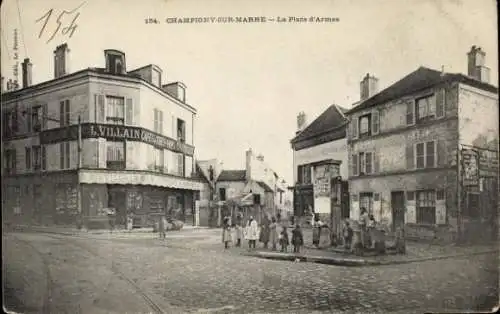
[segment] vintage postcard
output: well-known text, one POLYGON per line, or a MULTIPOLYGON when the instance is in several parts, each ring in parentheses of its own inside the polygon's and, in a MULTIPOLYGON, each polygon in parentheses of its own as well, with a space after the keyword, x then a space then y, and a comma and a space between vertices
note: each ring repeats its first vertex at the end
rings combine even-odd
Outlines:
POLYGON ((6 0, 1 3, 1 55, 2 263, 3 309, 10 313, 461 313, 496 311, 499 303, 499 130, 497 4, 494 0, 108 0, 6 0))

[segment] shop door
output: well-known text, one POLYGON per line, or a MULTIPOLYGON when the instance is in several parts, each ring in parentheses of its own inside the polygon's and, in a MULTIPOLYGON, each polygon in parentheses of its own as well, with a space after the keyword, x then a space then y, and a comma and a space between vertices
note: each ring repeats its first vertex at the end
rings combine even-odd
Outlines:
POLYGON ((116 224, 120 224, 121 225, 125 224, 126 220, 126 207, 127 209, 126 195, 125 191, 120 191, 116 190, 114 191, 109 191, 109 196, 108 207, 110 208, 114 208, 116 211, 116 224))
POLYGON ((392 219, 392 225, 393 231, 397 230, 398 227, 404 227, 405 197, 405 195, 403 191, 392 191, 391 194, 392 219))

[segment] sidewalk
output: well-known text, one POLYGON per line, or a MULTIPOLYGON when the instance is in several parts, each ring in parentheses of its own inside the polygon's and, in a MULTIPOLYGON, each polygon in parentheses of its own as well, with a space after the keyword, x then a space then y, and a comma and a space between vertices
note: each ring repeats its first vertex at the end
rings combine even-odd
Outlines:
POLYGON ((464 257, 482 254, 499 253, 499 247, 497 243, 492 243, 472 246, 444 245, 432 244, 407 241, 406 246, 406 254, 393 254, 370 256, 359 256, 346 252, 340 248, 333 248, 329 246, 329 241, 328 236, 324 235, 321 240, 319 249, 312 246, 312 234, 309 230, 305 229, 304 234, 305 245, 299 254, 289 252, 285 253, 268 250, 260 249, 250 252, 243 252, 244 255, 262 258, 280 260, 308 262, 345 266, 365 266, 388 265, 411 263, 424 261, 464 257))

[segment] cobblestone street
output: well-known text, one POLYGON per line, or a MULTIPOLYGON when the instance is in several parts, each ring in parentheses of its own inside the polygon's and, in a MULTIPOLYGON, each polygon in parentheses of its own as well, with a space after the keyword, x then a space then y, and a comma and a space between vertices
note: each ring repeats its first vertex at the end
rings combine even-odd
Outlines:
POLYGON ((494 254, 477 255, 459 259, 449 259, 406 264, 371 267, 345 267, 259 259, 240 255, 240 249, 224 250, 217 232, 208 233, 204 236, 189 236, 170 237, 164 242, 152 237, 113 238, 109 236, 69 236, 21 233, 4 235, 4 261, 7 286, 26 307, 24 312, 39 312, 43 306, 47 284, 41 256, 45 256, 52 282, 50 307, 53 312, 79 313, 122 312, 152 312, 151 302, 162 308, 164 313, 185 312, 255 313, 294 312, 406 312, 422 313, 426 310, 442 310, 488 309, 497 303, 498 287, 498 257, 494 254), (39 257, 33 252, 34 247, 42 253, 39 257), (143 292, 148 298, 140 297, 143 292), (32 300, 30 304, 22 300, 32 300))

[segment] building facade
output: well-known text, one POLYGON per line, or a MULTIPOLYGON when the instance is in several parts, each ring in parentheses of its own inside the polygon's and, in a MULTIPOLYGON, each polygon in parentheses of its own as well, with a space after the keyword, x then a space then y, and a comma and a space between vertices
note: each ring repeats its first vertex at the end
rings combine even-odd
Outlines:
MULTIPOLYGON (((486 236, 494 233, 492 221, 497 222, 498 200, 498 90, 488 82, 484 65, 471 59, 479 55, 484 63, 484 54, 474 46, 469 54, 469 75, 445 73, 421 67, 379 93, 374 93, 361 101, 346 114, 350 121, 348 136, 349 160, 349 185, 351 197, 351 217, 358 218, 362 206, 378 220, 393 230, 403 225, 408 237, 450 241, 468 232, 486 236), (473 182, 464 181, 465 176, 474 176, 473 182), (469 148, 475 155, 467 154, 469 148)), ((373 77, 367 76, 365 82, 373 81, 373 77)))
POLYGON ((62 220, 70 222, 78 215, 85 217, 96 217, 105 215, 103 208, 115 208, 118 223, 124 223, 127 213, 134 213, 135 224, 140 226, 149 225, 149 214, 164 212, 189 224, 193 218, 195 192, 201 189, 201 182, 192 178, 194 161, 194 141, 193 126, 197 110, 186 102, 185 87, 182 83, 162 84, 162 70, 153 64, 130 72, 126 70, 125 54, 116 50, 104 50, 106 68, 90 68, 68 74, 69 47, 65 44, 57 47, 54 53, 54 79, 31 86, 31 66, 28 61, 23 64, 23 88, 2 93, 3 143, 3 198, 6 214, 15 213, 40 222, 53 223, 62 220))
POLYGON ((294 216, 308 218, 314 213, 319 214, 322 220, 329 222, 332 218, 330 214, 337 212, 335 221, 340 222, 341 218, 347 218, 349 214, 347 177, 348 173, 348 156, 347 149, 346 128, 348 121, 344 114, 347 110, 336 105, 332 105, 311 123, 307 126, 304 112, 300 113, 297 118, 297 124, 298 130, 295 137, 291 141, 293 151, 294 209, 294 216))

